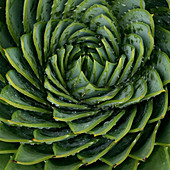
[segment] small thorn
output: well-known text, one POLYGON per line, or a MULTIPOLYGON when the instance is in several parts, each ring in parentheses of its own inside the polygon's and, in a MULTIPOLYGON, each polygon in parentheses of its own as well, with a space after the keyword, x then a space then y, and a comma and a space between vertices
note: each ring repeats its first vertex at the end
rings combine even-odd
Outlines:
POLYGON ((116 164, 112 166, 114 167, 112 168, 114 168, 118 165, 116 164))
POLYGON ((54 158, 56 158, 56 156, 51 157, 54 158))
POLYGON ((143 129, 144 128, 139 129, 142 131, 143 129))
POLYGON ((162 118, 164 118, 163 114, 161 117, 162 118))
POLYGON ((146 157, 142 160, 145 162, 148 157, 146 157))
POLYGON ((19 161, 11 160, 13 161, 9 161, 12 162, 17 163, 19 161))
POLYGON ((154 15, 155 14, 151 14, 152 18, 154 15))
POLYGON ((85 163, 84 166, 87 166, 88 164, 89 163, 85 163))

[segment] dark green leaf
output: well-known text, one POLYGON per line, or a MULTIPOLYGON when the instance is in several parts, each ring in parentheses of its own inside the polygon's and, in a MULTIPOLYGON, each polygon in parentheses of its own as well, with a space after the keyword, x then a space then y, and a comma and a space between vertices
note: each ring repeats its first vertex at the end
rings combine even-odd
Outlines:
POLYGON ((36 164, 43 161, 53 157, 52 145, 43 144, 37 145, 31 145, 25 144, 21 144, 15 156, 14 160, 17 161, 18 164, 27 165, 31 165, 36 164))

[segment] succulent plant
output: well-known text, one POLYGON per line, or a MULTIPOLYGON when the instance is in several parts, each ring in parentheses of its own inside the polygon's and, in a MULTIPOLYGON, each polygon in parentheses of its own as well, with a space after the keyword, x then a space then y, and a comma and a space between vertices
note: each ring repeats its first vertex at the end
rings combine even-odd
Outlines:
POLYGON ((106 0, 0 0, 0 8, 0 116, 0 170, 30 170, 40 169, 51 170, 98 169, 105 170, 114 168, 118 170, 170 170, 170 121, 168 100, 170 88, 170 0, 116 0, 112 1, 106 0))

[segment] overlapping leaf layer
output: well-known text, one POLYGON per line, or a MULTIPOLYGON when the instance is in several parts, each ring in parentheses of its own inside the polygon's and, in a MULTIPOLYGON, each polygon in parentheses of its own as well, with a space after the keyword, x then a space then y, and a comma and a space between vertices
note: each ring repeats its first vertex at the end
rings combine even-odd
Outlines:
POLYGON ((170 88, 170 15, 169 8, 170 2, 165 0, 135 0, 54 0, 1 0, 0 5, 0 91, 0 170, 27 170, 42 169, 49 170, 98 169, 105 170, 114 168, 122 170, 147 170, 152 169, 166 170, 170 169, 170 131, 170 122, 168 101, 170 88))

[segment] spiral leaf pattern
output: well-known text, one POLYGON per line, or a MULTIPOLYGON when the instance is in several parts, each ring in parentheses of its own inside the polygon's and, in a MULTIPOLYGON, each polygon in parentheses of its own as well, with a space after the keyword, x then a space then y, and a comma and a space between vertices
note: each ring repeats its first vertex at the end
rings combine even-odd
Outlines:
POLYGON ((0 91, 0 159, 1 163, 0 169, 10 170, 17 169, 27 170, 42 169, 48 170, 63 169, 71 170, 76 169, 109 169, 116 168, 117 170, 134 169, 144 170, 149 168, 166 170, 170 169, 169 153, 170 139, 169 135, 170 121, 168 114, 170 107, 168 103, 170 85, 170 22, 169 1, 119 0, 110 1, 106 0, 8 0, 0 2, 0 91))

